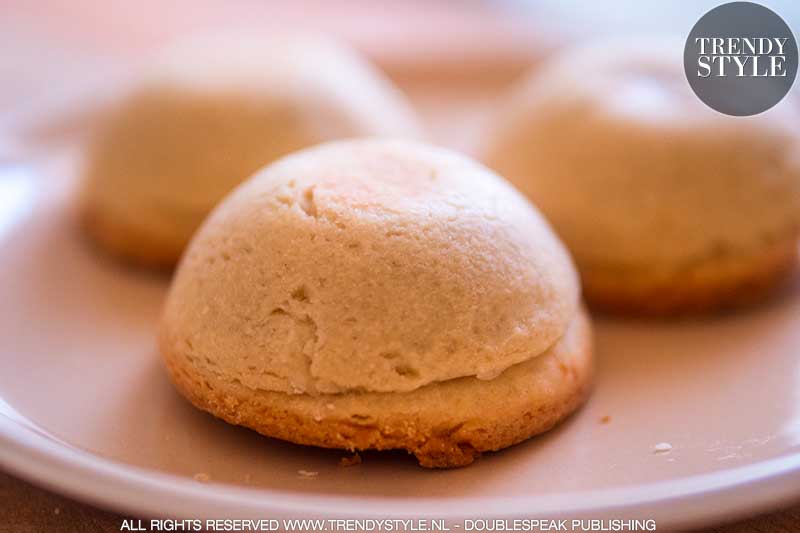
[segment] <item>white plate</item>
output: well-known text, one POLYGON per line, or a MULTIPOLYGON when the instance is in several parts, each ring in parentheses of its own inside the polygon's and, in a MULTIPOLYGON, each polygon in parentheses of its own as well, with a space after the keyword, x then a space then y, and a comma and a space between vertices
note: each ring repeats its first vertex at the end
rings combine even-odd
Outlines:
POLYGON ((168 278, 128 269, 98 254, 81 237, 74 220, 70 180, 54 169, 3 166, 0 182, 0 464, 15 473, 80 498, 139 515, 202 518, 360 517, 449 518, 529 517, 534 518, 654 518, 660 527, 693 525, 761 510, 800 496, 800 284, 796 283, 781 297, 756 309, 721 317, 670 323, 596 319, 598 370, 596 390, 588 405, 555 431, 505 451, 486 455, 469 468, 446 471, 421 470, 412 458, 401 453, 366 453, 362 465, 343 467, 338 464, 344 453, 290 445, 230 426, 193 409, 170 387, 155 350, 154 331, 168 278), (669 453, 654 453, 655 444, 671 443, 669 453), (194 480, 196 473, 210 476, 210 484, 194 480), (319 472, 315 478, 299 475, 298 470, 319 472))

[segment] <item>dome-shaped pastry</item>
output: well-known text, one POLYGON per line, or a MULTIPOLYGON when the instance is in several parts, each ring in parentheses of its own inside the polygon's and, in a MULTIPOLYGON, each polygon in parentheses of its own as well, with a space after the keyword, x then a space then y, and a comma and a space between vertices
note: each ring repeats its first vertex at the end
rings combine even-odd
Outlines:
POLYGON ((168 51, 114 109, 92 145, 87 158, 83 208, 84 227, 101 245, 125 257, 146 263, 167 266, 174 265, 194 231, 217 202, 235 186, 267 163, 293 151, 332 139, 369 136, 416 137, 419 132, 415 117, 404 98, 380 73, 347 49, 318 39, 234 40, 218 37, 183 44, 168 51))
POLYGON ((794 104, 788 101, 759 116, 745 118, 725 116, 706 107, 690 90, 683 72, 681 46, 643 46, 639 50, 629 42, 613 41, 570 51, 519 85, 502 108, 485 146, 485 162, 521 189, 542 211, 571 251, 582 277, 584 293, 589 303, 601 308, 634 313, 676 313, 709 309, 745 302, 760 297, 791 271, 796 261, 800 214, 800 169, 798 124, 786 110, 794 104))
POLYGON ((578 280, 567 252, 534 208, 502 179, 460 155, 424 145, 399 141, 351 141, 330 143, 283 158, 238 188, 216 208, 192 241, 173 281, 162 323, 161 348, 176 385, 195 404, 231 422, 251 427, 265 434, 305 444, 356 449, 406 448, 426 466, 454 466, 471 462, 477 452, 505 447, 546 429, 577 407, 587 393, 590 371, 590 330, 580 311, 578 280))

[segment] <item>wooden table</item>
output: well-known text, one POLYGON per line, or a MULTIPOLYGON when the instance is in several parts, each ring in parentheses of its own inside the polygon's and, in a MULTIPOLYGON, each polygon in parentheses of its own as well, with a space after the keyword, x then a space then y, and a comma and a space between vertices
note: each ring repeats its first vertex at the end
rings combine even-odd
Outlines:
MULTIPOLYGON (((119 532, 123 516, 93 507, 44 490, 12 476, 0 472, 0 533, 104 533, 119 532)), ((786 510, 760 516, 728 525, 702 530, 706 532, 723 533, 792 533, 800 531, 800 503, 786 510)))

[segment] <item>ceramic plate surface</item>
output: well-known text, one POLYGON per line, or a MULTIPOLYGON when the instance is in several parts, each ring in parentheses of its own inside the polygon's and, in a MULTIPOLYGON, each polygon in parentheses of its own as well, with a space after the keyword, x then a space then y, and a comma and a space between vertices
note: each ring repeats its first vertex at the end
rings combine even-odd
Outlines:
POLYGON ((192 408, 170 386, 155 347, 155 328, 169 278, 129 269, 101 255, 83 240, 74 221, 74 186, 64 160, 28 166, 5 164, 0 179, 0 462, 7 469, 49 487, 111 508, 146 516, 165 515, 190 518, 383 517, 464 519, 501 517, 568 518, 654 518, 660 527, 692 525, 763 510, 800 496, 800 283, 795 282, 781 297, 752 310, 714 318, 667 323, 595 318, 598 370, 595 394, 584 408, 554 431, 499 453, 487 454, 469 468, 446 471, 425 471, 406 453, 365 453, 363 465, 340 467, 341 452, 302 447, 265 438, 247 430, 230 426, 192 408))

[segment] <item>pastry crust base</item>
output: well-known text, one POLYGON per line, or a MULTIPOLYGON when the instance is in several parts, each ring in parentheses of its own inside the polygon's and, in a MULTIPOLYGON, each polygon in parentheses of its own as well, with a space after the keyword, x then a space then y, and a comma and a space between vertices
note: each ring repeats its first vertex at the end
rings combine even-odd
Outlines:
POLYGON ((204 367, 183 340, 171 334, 167 324, 161 330, 160 347, 172 380, 180 392, 197 407, 233 424, 245 426, 265 435, 301 444, 352 450, 404 449, 415 455, 422 467, 447 468, 469 465, 483 452, 497 450, 513 445, 552 428, 584 403, 591 389, 592 373, 592 328, 582 310, 560 340, 544 354, 511 367, 492 380, 465 377, 427 385, 410 392, 400 393, 359 392, 321 395, 293 394, 248 388, 236 380, 227 379, 216 369, 204 367))
POLYGON ((584 268, 581 272, 584 296, 589 304, 594 309, 621 314, 650 316, 682 315, 723 310, 756 303, 766 298, 795 271, 798 261, 798 236, 794 235, 762 249, 760 253, 739 257, 713 258, 673 273, 647 276, 632 272, 624 273, 584 268))
POLYGON ((184 247, 158 240, 106 215, 99 210, 89 205, 84 205, 80 211, 79 220, 80 225, 85 234, 103 251, 124 262, 135 265, 153 269, 169 271, 173 270, 181 257, 184 247))

